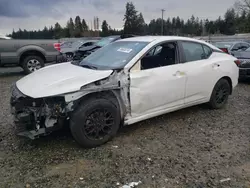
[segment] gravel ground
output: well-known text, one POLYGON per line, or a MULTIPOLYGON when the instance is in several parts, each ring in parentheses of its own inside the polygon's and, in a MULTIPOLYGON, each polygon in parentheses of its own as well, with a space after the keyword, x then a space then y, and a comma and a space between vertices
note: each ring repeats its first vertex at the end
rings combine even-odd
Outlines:
POLYGON ((250 129, 249 110, 250 102, 249 97, 250 87, 248 83, 239 84, 233 95, 230 98, 229 103, 223 110, 209 110, 205 105, 197 106, 148 120, 122 129, 114 140, 98 148, 85 150, 78 146, 67 131, 62 131, 34 141, 18 138, 13 133, 13 127, 12 118, 9 111, 10 84, 24 75, 17 73, 0 76, 0 147, 0 187, 12 187, 16 188, 27 187, 51 187, 55 188, 70 187, 99 187, 106 188, 119 187, 131 182, 141 182, 137 187, 164 188, 179 188, 230 187, 250 187, 250 129))

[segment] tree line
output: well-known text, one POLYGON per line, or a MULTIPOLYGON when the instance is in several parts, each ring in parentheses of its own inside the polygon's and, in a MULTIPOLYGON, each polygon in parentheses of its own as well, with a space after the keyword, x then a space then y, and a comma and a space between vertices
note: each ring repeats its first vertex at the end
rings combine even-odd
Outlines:
POLYGON ((162 20, 161 18, 151 20, 148 24, 144 22, 143 14, 137 11, 133 3, 128 1, 126 4, 126 9, 123 21, 124 21, 124 26, 123 30, 119 31, 111 28, 107 21, 103 20, 101 27, 101 31, 94 31, 88 26, 85 20, 80 18, 80 16, 76 16, 74 20, 71 17, 64 28, 58 22, 54 26, 46 27, 42 30, 32 31, 23 30, 13 31, 9 36, 16 39, 54 39, 74 37, 100 36, 104 37, 104 36, 124 34, 147 35, 161 35, 162 33, 161 28, 163 23, 163 35, 171 35, 194 36, 198 36, 214 34, 219 34, 232 35, 236 33, 250 33, 250 0, 242 0, 236 2, 233 8, 228 9, 224 15, 224 17, 220 17, 215 20, 201 19, 193 15, 185 21, 181 18, 179 16, 162 20))

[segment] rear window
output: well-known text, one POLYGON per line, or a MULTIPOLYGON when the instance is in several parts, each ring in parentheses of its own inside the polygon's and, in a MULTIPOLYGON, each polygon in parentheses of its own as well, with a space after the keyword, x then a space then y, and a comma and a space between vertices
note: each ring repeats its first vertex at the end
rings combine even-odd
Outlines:
POLYGON ((72 41, 67 41, 69 42, 64 42, 61 44, 61 48, 71 48, 73 43, 72 41))
POLYGON ((112 37, 106 37, 102 39, 96 43, 96 45, 102 47, 107 45, 117 39, 118 38, 112 37))

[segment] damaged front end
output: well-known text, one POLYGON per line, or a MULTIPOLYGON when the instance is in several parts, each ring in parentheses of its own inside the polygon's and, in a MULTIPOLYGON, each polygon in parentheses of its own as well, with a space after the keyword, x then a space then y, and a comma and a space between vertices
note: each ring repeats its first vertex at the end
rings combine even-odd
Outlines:
POLYGON ((64 99, 64 97, 56 97, 40 98, 36 99, 26 96, 19 91, 15 84, 12 88, 12 94, 10 103, 11 105, 11 112, 14 116, 14 120, 16 127, 16 135, 28 137, 31 139, 34 139, 40 135, 45 135, 50 133, 55 130, 61 129, 67 117, 66 106, 64 99))
POLYGON ((11 111, 14 116, 14 120, 16 127, 16 131, 17 135, 27 137, 31 139, 46 135, 54 131, 62 128, 65 124, 70 119, 71 115, 84 98, 88 96, 93 95, 96 97, 107 98, 119 107, 119 111, 121 115, 121 119, 126 119, 126 115, 128 115, 130 111, 130 104, 128 98, 129 93, 128 88, 128 82, 129 84, 128 76, 122 71, 115 71, 111 75, 103 79, 95 81, 81 87, 78 91, 49 97, 37 98, 33 98, 25 95, 18 89, 16 85, 12 86, 11 107, 11 111))

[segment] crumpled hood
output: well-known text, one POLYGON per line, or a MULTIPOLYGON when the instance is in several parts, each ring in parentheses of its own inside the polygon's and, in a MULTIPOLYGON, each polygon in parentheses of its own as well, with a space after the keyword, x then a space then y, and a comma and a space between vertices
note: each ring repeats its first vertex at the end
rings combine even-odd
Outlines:
POLYGON ((112 70, 95 70, 84 68, 79 66, 73 65, 69 62, 63 63, 49 66, 41 69, 22 78, 16 84, 18 89, 24 94, 33 98, 38 98, 52 96, 72 92, 79 91, 82 86, 107 77, 112 73, 112 70))

